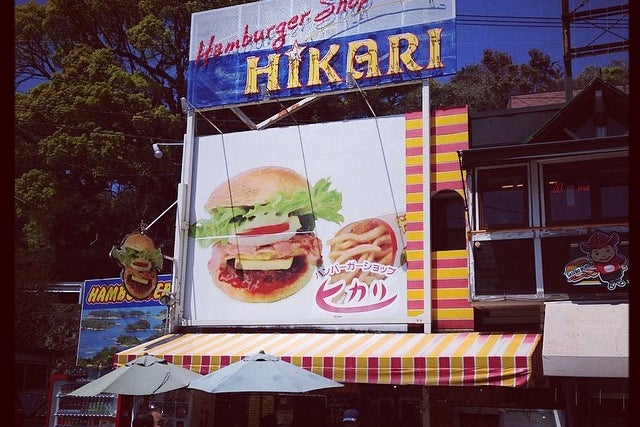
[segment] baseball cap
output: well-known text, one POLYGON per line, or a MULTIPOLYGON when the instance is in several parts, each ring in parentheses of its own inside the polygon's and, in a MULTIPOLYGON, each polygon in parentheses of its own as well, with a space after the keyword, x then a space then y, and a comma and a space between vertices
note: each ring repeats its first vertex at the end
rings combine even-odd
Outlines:
POLYGON ((348 409, 344 412, 343 421, 344 422, 357 422, 359 417, 359 413, 357 410, 353 409, 348 409))

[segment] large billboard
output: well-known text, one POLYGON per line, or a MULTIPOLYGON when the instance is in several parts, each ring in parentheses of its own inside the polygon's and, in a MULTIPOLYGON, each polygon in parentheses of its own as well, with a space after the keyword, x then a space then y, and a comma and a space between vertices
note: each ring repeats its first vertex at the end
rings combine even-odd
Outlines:
POLYGON ((427 312, 413 310, 416 291, 408 290, 406 252, 407 246, 406 213, 407 207, 407 123, 403 115, 315 124, 199 137, 195 139, 190 187, 189 234, 184 262, 185 273, 183 325, 337 325, 422 323, 427 312))
POLYGON ((187 100, 192 107, 202 110, 251 104, 270 99, 282 100, 332 92, 342 92, 388 85, 406 84, 428 78, 454 74, 457 68, 455 34, 455 0, 263 0, 261 1, 196 13, 192 15, 190 40, 187 100))

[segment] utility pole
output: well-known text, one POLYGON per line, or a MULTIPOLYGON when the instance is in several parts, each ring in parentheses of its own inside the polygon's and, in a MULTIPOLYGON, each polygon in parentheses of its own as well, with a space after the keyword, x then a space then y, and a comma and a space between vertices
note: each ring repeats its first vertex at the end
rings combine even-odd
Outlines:
POLYGON ((613 21, 604 25, 600 22, 590 22, 592 21, 613 16, 620 16, 621 20, 625 15, 629 15, 630 9, 628 3, 619 5, 581 11, 570 11, 569 0, 562 0, 562 23, 563 45, 563 57, 565 72, 565 96, 567 102, 571 100, 573 95, 573 89, 572 60, 576 58, 585 56, 611 53, 629 50, 629 38, 616 34, 612 29, 619 21, 613 21), (589 23, 595 28, 601 31, 600 35, 592 40, 597 40, 601 35, 608 34, 623 40, 608 43, 596 44, 589 44, 581 47, 573 48, 571 44, 571 25, 580 21, 589 23))

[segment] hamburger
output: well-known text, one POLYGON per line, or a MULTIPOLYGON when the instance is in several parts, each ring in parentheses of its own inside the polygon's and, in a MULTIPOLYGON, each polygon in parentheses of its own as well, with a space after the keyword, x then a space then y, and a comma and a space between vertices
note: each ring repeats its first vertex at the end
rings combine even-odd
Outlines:
POLYGON ((127 293, 135 299, 142 300, 148 298, 154 291, 157 285, 157 274, 161 270, 163 263, 163 257, 160 250, 156 248, 152 239, 146 235, 141 233, 133 233, 126 236, 119 247, 113 247, 109 255, 115 259, 122 268, 122 276, 123 284, 127 293))
POLYGON ((208 262, 208 270, 215 285, 231 298, 246 302, 266 303, 283 299, 296 293, 308 283, 315 267, 321 262, 322 243, 315 233, 315 220, 322 219, 339 224, 344 220, 339 211, 342 207, 342 195, 335 190, 330 190, 330 180, 320 179, 312 188, 305 177, 290 169, 272 166, 250 169, 233 177, 214 189, 206 201, 205 208, 210 215, 210 219, 198 221, 190 227, 190 235, 196 238, 201 246, 211 246, 211 258, 208 262))

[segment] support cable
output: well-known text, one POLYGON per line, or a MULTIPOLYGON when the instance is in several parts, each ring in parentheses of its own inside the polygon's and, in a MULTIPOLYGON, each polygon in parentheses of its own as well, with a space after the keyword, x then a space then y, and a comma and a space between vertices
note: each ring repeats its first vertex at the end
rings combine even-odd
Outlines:
MULTIPOLYGON (((376 126, 377 136, 378 134, 378 140, 383 159, 387 180, 390 192, 393 205, 394 212, 397 222, 399 217, 399 212, 397 207, 395 195, 393 190, 393 186, 391 180, 390 172, 384 148, 380 130, 378 121, 378 117, 375 112, 370 103, 365 93, 358 84, 357 79, 353 78, 352 80, 354 84, 363 98, 366 104, 373 115, 376 126)), ((402 243, 403 247, 406 245, 404 233, 399 233, 402 243)))

